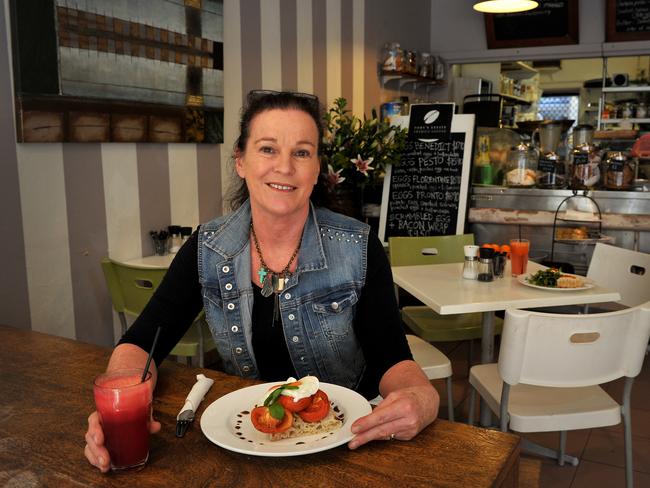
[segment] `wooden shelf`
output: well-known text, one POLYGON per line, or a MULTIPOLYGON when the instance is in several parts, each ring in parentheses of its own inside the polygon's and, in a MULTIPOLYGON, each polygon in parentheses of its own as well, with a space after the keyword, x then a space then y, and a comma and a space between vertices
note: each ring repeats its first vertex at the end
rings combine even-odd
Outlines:
POLYGON ((623 140, 634 139, 638 136, 638 130, 610 130, 606 131, 600 130, 602 131, 594 131, 594 139, 606 139, 610 140, 623 139, 623 140))
POLYGON ((623 93, 646 92, 650 92, 650 86, 628 86, 624 87, 608 87, 602 88, 602 93, 623 93))
POLYGON ((650 124, 650 118, 626 118, 620 119, 601 119, 601 124, 619 124, 625 122, 640 124, 650 124))
POLYGON ((538 74, 538 70, 534 68, 529 64, 522 61, 516 61, 514 62, 505 62, 501 64, 501 73, 506 72, 508 77, 519 80, 526 79, 538 74))
POLYGON ((418 75, 389 71, 381 71, 380 75, 382 84, 397 80, 400 87, 407 84, 415 84, 419 83, 433 85, 442 85, 446 84, 446 80, 437 80, 432 78, 424 77, 418 75))
POLYGON ((515 102, 518 104, 523 105, 531 105, 532 102, 526 99, 517 96, 500 93, 499 95, 508 101, 515 102))

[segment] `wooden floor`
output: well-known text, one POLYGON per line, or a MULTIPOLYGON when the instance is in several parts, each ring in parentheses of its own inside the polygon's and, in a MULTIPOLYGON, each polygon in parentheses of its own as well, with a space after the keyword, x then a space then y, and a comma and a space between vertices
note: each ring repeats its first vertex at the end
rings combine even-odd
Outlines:
MULTIPOLYGON (((569 432, 567 436, 567 453, 581 459, 577 467, 569 465, 559 466, 553 460, 522 454, 520 473, 520 488, 568 488, 625 487, 623 430, 622 424, 618 426, 569 432)), ((635 487, 650 487, 650 356, 647 355, 642 372, 636 379, 632 394, 633 467, 635 487)), ((456 420, 466 421, 469 394, 467 376, 468 342, 462 343, 440 343, 434 344, 451 358, 454 373, 453 380, 453 392, 456 416, 456 420)), ((542 434, 527 434, 526 438, 555 449, 558 442, 558 433, 544 433, 542 434)), ((442 403, 439 416, 446 418, 446 389, 444 380, 435 380, 434 384, 440 393, 442 403)), ((623 382, 619 380, 606 385, 606 389, 618 402, 622 400, 623 382)), ((478 361, 480 352, 480 344, 475 341, 473 349, 474 357, 473 361, 478 361)))

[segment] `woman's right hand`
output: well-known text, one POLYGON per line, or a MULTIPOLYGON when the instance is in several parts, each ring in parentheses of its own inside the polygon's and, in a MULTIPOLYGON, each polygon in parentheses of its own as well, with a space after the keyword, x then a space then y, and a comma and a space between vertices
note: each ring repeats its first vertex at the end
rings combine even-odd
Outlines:
MULTIPOLYGON (((104 435, 97 411, 93 411, 88 418, 88 429, 85 435, 86 445, 84 449, 84 454, 90 463, 98 468, 102 472, 108 472, 110 468, 110 457, 104 443, 104 435)), ((161 424, 152 418, 149 424, 151 434, 159 432, 161 428, 161 424)))

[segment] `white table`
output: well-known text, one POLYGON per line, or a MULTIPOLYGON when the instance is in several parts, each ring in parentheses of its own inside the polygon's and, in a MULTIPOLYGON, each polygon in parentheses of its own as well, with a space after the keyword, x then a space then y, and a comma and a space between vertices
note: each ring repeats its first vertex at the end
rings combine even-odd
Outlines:
POLYGON ((168 269, 170 265, 176 254, 169 253, 165 255, 154 255, 142 257, 124 261, 120 261, 124 264, 129 265, 149 268, 156 269, 168 269))
MULTIPOLYGON (((498 278, 491 282, 481 282, 462 278, 463 263, 456 263, 392 267, 394 283, 418 299, 437 313, 443 315, 482 312, 482 324, 481 363, 493 362, 494 352, 494 312, 508 308, 522 308, 547 307, 617 301, 621 299, 620 294, 596 284, 593 288, 577 291, 558 291, 537 289, 523 285, 511 276, 510 262, 507 263, 503 278, 498 278)), ((529 261, 527 272, 532 273, 545 267, 529 261)), ((481 421, 484 426, 489 423, 489 409, 483 408, 481 421), (487 413, 487 420, 483 415, 487 413)))

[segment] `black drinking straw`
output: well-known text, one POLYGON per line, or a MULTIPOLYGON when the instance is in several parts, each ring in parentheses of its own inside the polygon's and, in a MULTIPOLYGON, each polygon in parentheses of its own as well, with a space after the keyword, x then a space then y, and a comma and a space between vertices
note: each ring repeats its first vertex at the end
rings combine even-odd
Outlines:
POLYGON ((155 348, 161 329, 161 326, 158 326, 155 335, 146 363, 141 379, 141 383, 145 381, 146 377, 155 348))

